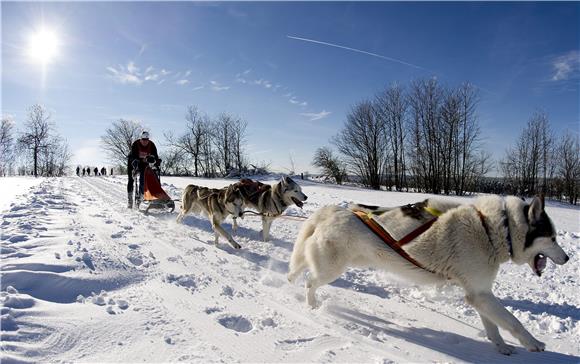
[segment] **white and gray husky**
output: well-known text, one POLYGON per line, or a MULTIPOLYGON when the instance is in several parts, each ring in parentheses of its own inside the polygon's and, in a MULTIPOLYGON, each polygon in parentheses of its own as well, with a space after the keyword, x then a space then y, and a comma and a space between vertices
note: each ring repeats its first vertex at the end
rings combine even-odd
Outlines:
POLYGON ((279 182, 273 185, 265 184, 249 179, 242 179, 236 184, 239 188, 244 199, 244 205, 254 209, 262 216, 262 237, 265 242, 269 239, 269 234, 271 223, 285 211, 287 207, 293 204, 301 208, 308 197, 302 191, 300 186, 293 180, 289 177, 283 177, 279 182))
POLYGON ((181 209, 180 213, 177 218, 177 222, 182 222, 183 218, 190 212, 198 214, 202 212, 208 216, 215 234, 215 244, 218 244, 219 235, 227 239, 230 245, 236 249, 242 248, 225 229, 220 224, 231 214, 234 220, 233 226, 234 234, 236 229, 236 218, 242 217, 243 199, 239 188, 234 184, 228 186, 221 189, 216 189, 198 186, 190 184, 183 190, 181 209))
MULTIPOLYGON (((492 293, 492 286, 500 265, 510 260, 517 264, 527 263, 538 276, 542 274, 548 257, 556 264, 561 265, 567 262, 569 258, 556 241, 556 232, 550 219, 544 210, 543 199, 537 197, 529 204, 516 197, 487 196, 476 199, 473 204, 463 205, 430 200, 417 204, 375 212, 376 220, 391 231, 394 239, 398 239, 434 217, 428 211, 440 210, 441 214, 431 227, 402 248, 406 253, 423 267, 418 267, 398 254, 363 223, 351 210, 335 206, 328 206, 320 209, 305 222, 295 243, 290 263, 289 281, 293 282, 304 269, 310 270, 306 280, 307 299, 309 306, 316 307, 315 292, 317 288, 335 280, 349 267, 372 267, 392 271, 419 283, 440 283, 450 281, 464 288, 466 301, 474 307, 479 314, 488 337, 500 353, 508 355, 514 352, 514 348, 506 344, 500 335, 498 326, 510 332, 528 351, 544 351, 545 344, 535 339, 492 293)), ((373 207, 367 207, 367 211, 373 211, 373 207)))

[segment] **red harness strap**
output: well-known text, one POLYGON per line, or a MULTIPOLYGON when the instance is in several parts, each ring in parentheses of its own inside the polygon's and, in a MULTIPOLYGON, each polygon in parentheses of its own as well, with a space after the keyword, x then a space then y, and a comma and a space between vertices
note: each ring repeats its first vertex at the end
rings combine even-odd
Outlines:
POLYGON ((397 241, 364 211, 352 211, 356 216, 360 218, 362 222, 366 225, 391 248, 404 258, 416 266, 429 271, 429 270, 424 267, 403 250, 402 247, 412 241, 430 228, 437 219, 437 216, 417 228, 398 241, 397 241))

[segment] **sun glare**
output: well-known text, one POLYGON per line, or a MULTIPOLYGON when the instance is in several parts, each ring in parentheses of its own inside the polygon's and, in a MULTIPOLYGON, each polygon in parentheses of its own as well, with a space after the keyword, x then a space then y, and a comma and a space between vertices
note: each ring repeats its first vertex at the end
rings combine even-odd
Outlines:
POLYGON ((32 61, 45 65, 53 61, 58 55, 59 42, 57 34, 52 30, 43 28, 31 34, 29 39, 28 50, 28 54, 32 61))

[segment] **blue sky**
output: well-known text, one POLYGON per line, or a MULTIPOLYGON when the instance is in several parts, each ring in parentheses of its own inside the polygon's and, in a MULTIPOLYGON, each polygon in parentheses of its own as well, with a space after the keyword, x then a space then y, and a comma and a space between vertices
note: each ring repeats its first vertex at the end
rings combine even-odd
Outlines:
POLYGON ((248 148, 251 160, 269 162, 274 169, 286 172, 292 155, 298 172, 315 170, 310 164, 315 148, 329 144, 329 139, 339 131, 351 106, 396 81, 407 86, 412 79, 435 76, 443 84, 453 86, 467 80, 481 88, 478 112, 485 147, 498 159, 518 135, 535 109, 545 109, 556 132, 579 132, 580 30, 580 3, 391 3, 387 2, 209 3, 162 2, 22 3, 2 2, 2 113, 22 126, 28 106, 40 102, 50 110, 60 133, 67 138, 75 155, 74 163, 101 165, 106 161, 99 148, 99 138, 114 119, 125 118, 138 120, 151 130, 152 137, 163 150, 163 133, 170 130, 178 133, 184 129, 186 105, 196 105, 212 117, 225 110, 248 120, 248 148), (43 69, 26 54, 30 35, 43 24, 57 35, 59 46, 55 59, 43 69), (356 49, 367 53, 330 46, 320 42, 356 49))

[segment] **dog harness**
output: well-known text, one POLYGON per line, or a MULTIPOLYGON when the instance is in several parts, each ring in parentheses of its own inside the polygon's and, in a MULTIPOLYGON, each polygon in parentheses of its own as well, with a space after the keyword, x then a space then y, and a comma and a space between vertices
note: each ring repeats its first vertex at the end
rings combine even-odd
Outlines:
POLYGON ((397 241, 378 223, 373 218, 373 214, 358 210, 353 210, 352 212, 383 241, 397 253, 411 263, 420 268, 431 272, 414 259, 401 248, 415 239, 430 228, 435 223, 442 212, 436 209, 427 207, 423 209, 434 217, 428 221, 397 241))

